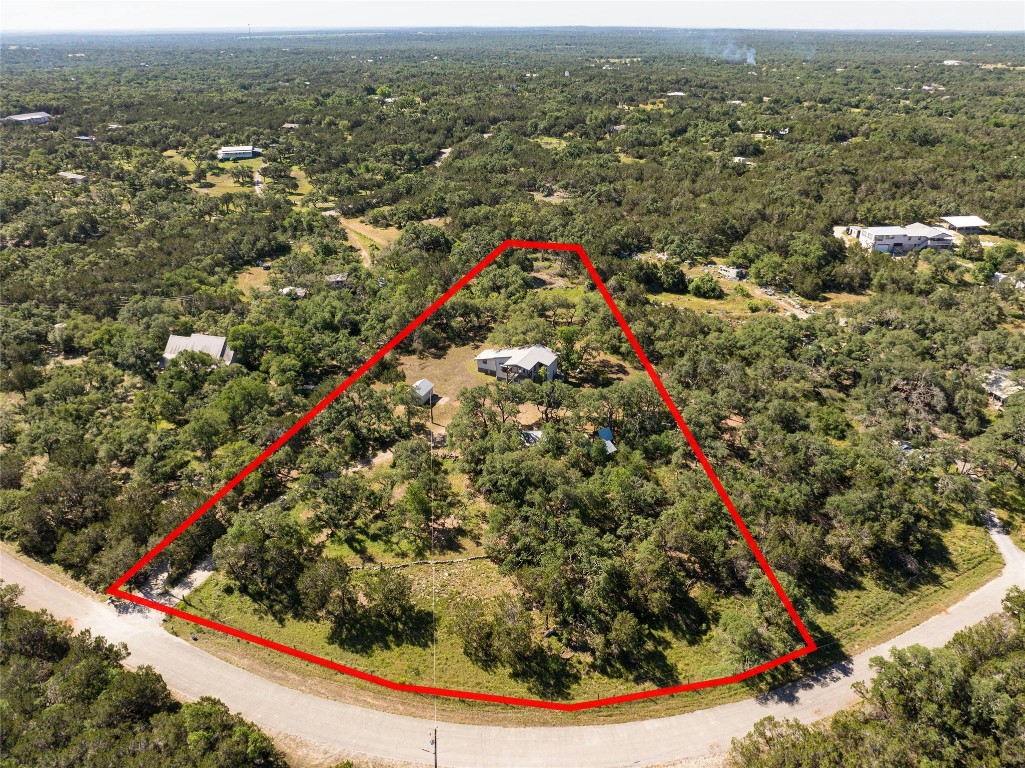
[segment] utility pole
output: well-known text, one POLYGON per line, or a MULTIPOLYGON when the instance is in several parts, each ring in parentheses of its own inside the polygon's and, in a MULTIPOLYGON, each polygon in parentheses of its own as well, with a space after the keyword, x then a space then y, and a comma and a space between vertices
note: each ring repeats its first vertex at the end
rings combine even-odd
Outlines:
POLYGON ((433 762, 434 768, 438 768, 437 743, 437 728, 435 727, 429 732, 431 749, 427 750, 427 749, 421 750, 424 751, 433 753, 433 762))

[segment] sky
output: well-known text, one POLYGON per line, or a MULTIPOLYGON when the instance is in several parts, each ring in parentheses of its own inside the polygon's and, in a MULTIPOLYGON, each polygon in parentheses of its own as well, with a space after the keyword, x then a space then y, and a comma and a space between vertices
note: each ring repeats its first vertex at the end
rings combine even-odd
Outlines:
POLYGON ((476 0, 472 2, 427 0, 340 2, 336 0, 5 0, 0 16, 0 30, 45 32, 214 30, 265 29, 325 29, 459 26, 492 27, 624 26, 639 27, 765 29, 943 30, 1025 32, 1025 1, 998 1, 892 0, 888 2, 847 0, 748 0, 688 2, 654 2, 646 0, 514 0, 476 0))

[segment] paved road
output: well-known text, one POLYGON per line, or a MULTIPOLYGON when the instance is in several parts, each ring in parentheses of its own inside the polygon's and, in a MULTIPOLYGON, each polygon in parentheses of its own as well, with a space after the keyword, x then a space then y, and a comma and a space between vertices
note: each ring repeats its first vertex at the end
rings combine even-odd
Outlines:
MULTIPOLYGON (((667 718, 632 723, 569 727, 507 728, 440 723, 438 731, 440 765, 475 768, 518 767, 601 768, 678 763, 722 753, 733 739, 747 733, 756 721, 770 714, 810 722, 832 714, 857 700, 851 683, 869 678, 868 659, 896 648, 918 643, 932 647, 944 644, 955 632, 999 610, 1001 598, 1011 585, 1025 585, 1025 555, 1001 532, 992 527, 991 533, 1007 565, 1001 575, 947 610, 893 640, 819 674, 765 696, 667 718)), ((119 616, 113 609, 61 585, 15 558, 0 552, 0 578, 24 586, 23 602, 30 608, 46 608, 57 616, 129 647, 131 665, 151 664, 184 699, 211 694, 273 734, 288 734, 290 743, 327 761, 356 756, 394 762, 425 764, 431 759, 427 752, 429 721, 374 711, 323 699, 279 685, 235 667, 162 630, 159 623, 136 616, 119 616)))

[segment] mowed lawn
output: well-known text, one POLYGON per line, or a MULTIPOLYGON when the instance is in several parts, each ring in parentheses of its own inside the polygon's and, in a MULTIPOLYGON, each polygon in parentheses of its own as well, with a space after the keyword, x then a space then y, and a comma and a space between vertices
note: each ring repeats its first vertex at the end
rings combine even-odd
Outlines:
MULTIPOLYGON (((812 657, 808 666, 790 668, 790 678, 885 641, 952 604, 999 573, 1002 561, 983 529, 957 523, 942 535, 951 561, 935 571, 933 579, 895 590, 866 578, 857 590, 836 592, 831 611, 808 609, 804 615, 824 650, 812 657)), ((433 686, 435 650, 429 639, 410 644, 377 645, 365 653, 330 642, 328 624, 285 619, 279 622, 232 587, 221 574, 217 574, 189 596, 181 608, 280 643, 396 681, 433 686)), ((515 584, 487 560, 416 566, 402 570, 411 578, 417 606, 437 617, 437 686, 535 698, 539 692, 501 667, 487 672, 473 664, 462 652, 460 639, 452 631, 452 614, 465 594, 486 597, 515 592, 515 584)), ((164 625, 180 636, 196 631, 201 647, 237 662, 250 660, 258 668, 273 666, 296 685, 308 674, 327 682, 324 690, 343 700, 356 696, 359 701, 415 713, 418 698, 391 693, 312 665, 173 618, 164 625)), ((665 716, 744 698, 765 689, 771 680, 762 676, 745 685, 734 685, 584 713, 558 715, 559 722, 583 723, 665 716)), ((713 678, 738 671, 722 660, 720 643, 713 631, 693 645, 667 629, 656 633, 681 682, 713 678)), ((636 683, 626 678, 611 678, 587 671, 581 659, 572 656, 559 661, 580 675, 558 698, 565 700, 585 700, 656 687, 650 683, 636 683)), ((447 718, 468 721, 552 723, 553 714, 443 700, 438 703, 447 718)), ((771 678, 776 685, 786 677, 771 678)))

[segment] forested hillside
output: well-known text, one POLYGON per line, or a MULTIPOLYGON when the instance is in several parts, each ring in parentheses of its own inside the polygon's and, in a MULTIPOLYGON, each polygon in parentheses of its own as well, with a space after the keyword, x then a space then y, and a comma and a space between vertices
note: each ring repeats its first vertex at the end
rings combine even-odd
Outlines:
MULTIPOLYGON (((1000 567, 980 517, 991 507, 1020 535, 1025 513, 1025 393, 992 402, 984 386, 995 370, 1018 382, 1025 367, 1023 260, 1025 193, 1025 61, 1013 36, 758 34, 742 39, 669 33, 592 32, 476 35, 440 33, 234 38, 29 39, 4 52, 2 113, 47 109, 55 118, 42 126, 0 124, 1 417, 0 536, 101 591, 505 238, 582 243, 765 553, 825 650, 807 663, 820 665, 963 593, 1000 567), (992 222, 985 236, 958 236, 956 249, 894 258, 833 236, 839 224, 906 224, 964 212, 992 222), (225 336, 233 364, 191 350, 162 361, 170 334, 225 336), (254 160, 217 161, 217 148, 238 143, 263 149, 254 160), (723 280, 717 267, 748 268, 749 280, 723 280), (59 171, 84 173, 88 183, 70 184, 59 171)), ((440 644, 455 684, 565 700, 735 673, 798 647, 800 638, 581 266, 557 253, 513 251, 489 268, 175 542, 130 586, 141 590, 157 571, 172 585, 213 553, 218 572, 194 594, 193 609, 383 675, 429 683, 431 643, 440 644), (545 343, 561 356, 559 380, 501 387, 471 368, 480 348, 545 343), (429 373, 448 400, 436 413, 410 404, 408 384, 429 373), (423 560, 459 560, 437 590, 423 560), (603 427, 615 434, 615 454, 594 436, 603 427)))

